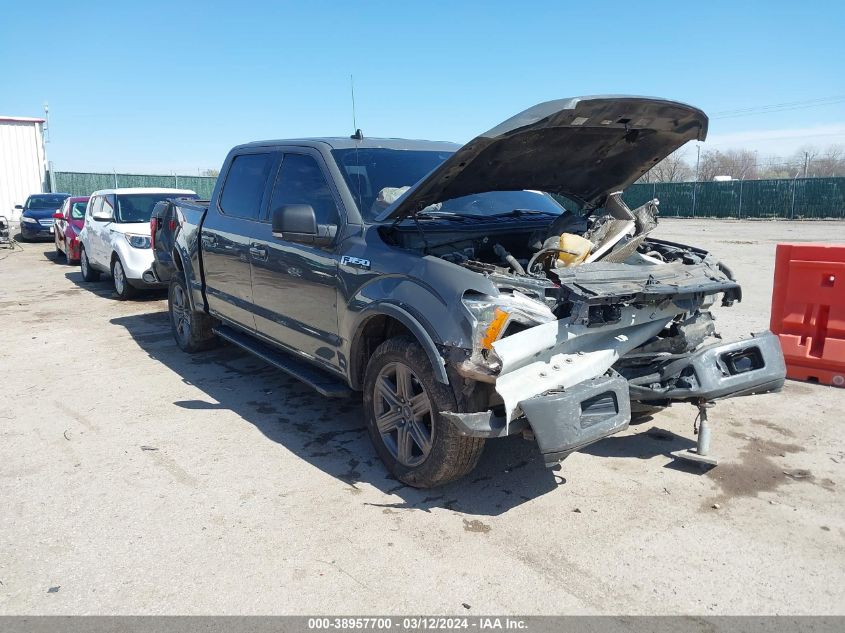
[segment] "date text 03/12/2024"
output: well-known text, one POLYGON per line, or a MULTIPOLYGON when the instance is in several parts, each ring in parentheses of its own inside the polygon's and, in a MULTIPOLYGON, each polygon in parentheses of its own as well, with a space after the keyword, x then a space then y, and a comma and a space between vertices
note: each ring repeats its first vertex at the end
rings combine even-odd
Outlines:
POLYGON ((417 617, 405 617, 400 620, 385 617, 309 618, 307 626, 309 630, 375 630, 383 631, 398 630, 451 630, 455 629, 500 630, 523 630, 527 628, 527 621, 517 618, 486 617, 480 616, 471 618, 465 617, 442 617, 421 616, 417 617))

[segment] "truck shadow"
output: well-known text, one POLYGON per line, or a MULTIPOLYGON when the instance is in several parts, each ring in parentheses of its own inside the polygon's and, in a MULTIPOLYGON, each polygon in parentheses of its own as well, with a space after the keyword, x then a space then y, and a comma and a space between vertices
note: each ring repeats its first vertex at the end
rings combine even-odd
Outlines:
MULTIPOLYGON (((87 290, 101 297, 118 300, 111 277, 105 274, 101 274, 100 279, 94 282, 88 282, 84 281, 79 266, 74 267, 68 266, 68 272, 65 273, 65 278, 80 288, 87 290)), ((142 302, 154 300, 160 300, 166 297, 168 291, 155 289, 138 290, 137 295, 126 301, 131 302, 142 302)), ((53 259, 53 255, 46 255, 48 259, 53 259)), ((61 263, 65 263, 62 259, 61 263)))
POLYGON ((385 495, 385 500, 370 504, 390 509, 413 509, 425 511, 438 507, 469 514, 493 516, 550 492, 566 481, 560 474, 545 467, 535 444, 516 436, 489 441, 478 467, 464 479, 432 490, 420 490, 404 485, 389 474, 377 456, 366 431, 360 399, 341 400, 327 399, 273 367, 232 346, 226 345, 211 351, 193 355, 182 352, 173 341, 166 311, 111 318, 110 323, 123 327, 150 357, 160 362, 181 377, 184 383, 200 388, 209 399, 176 401, 174 405, 201 425, 200 412, 208 410, 231 410, 257 428, 270 440, 281 444, 301 458, 344 483, 352 493, 359 493, 361 483, 373 486, 385 495))

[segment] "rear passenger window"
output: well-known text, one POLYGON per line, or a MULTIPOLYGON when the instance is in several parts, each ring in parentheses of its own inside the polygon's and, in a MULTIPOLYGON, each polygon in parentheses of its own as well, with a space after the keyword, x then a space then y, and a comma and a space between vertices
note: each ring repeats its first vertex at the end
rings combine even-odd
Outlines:
POLYGON ((275 183, 270 205, 271 213, 282 206, 297 204, 306 204, 313 207, 318 225, 337 225, 339 221, 338 209, 334 198, 327 182, 318 164, 312 157, 298 154, 286 154, 284 158, 275 183))
POLYGON ((236 156, 233 161, 226 177, 220 201, 220 205, 224 213, 232 216, 250 219, 258 219, 260 214, 260 208, 263 195, 274 157, 269 152, 260 154, 247 154, 236 156))

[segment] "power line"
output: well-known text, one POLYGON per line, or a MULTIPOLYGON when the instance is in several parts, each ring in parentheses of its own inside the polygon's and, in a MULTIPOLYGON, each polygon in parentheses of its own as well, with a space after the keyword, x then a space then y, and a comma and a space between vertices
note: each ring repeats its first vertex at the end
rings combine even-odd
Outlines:
POLYGON ((789 102, 759 106, 727 110, 715 112, 710 118, 717 119, 733 118, 758 114, 763 114, 811 108, 837 104, 845 102, 845 96, 841 95, 832 96, 808 100, 789 102))

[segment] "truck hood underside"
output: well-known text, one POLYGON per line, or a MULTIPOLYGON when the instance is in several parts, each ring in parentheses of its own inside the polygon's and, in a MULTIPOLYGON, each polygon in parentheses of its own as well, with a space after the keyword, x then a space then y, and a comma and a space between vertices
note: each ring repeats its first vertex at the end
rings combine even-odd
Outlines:
POLYGON ((688 141, 706 138, 708 119, 703 112, 686 104, 655 98, 602 96, 564 99, 539 104, 509 119, 466 144, 383 212, 378 220, 397 219, 407 217, 432 204, 467 195, 491 191, 534 190, 563 195, 581 204, 592 206, 601 202, 606 194, 622 189, 634 182, 655 164, 688 141))

